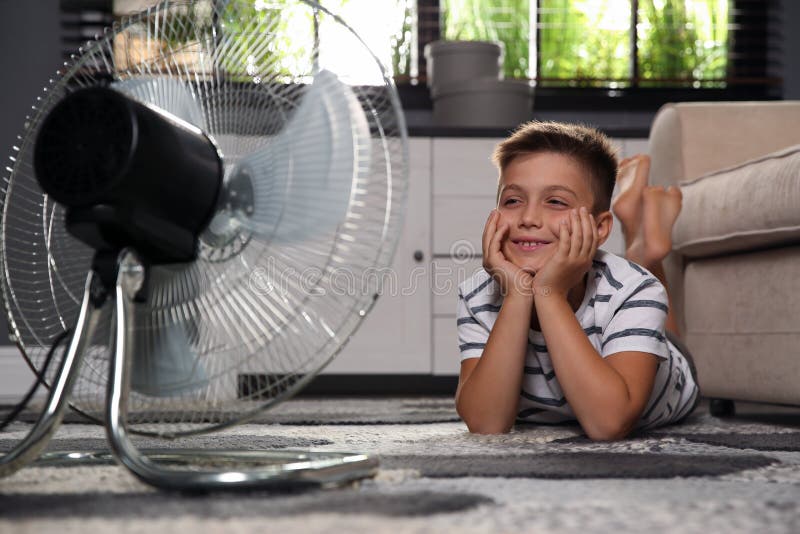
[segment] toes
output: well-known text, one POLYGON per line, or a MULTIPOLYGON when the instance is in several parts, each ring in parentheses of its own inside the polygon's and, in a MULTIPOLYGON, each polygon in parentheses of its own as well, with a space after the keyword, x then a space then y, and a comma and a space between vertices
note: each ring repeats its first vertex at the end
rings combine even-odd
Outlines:
POLYGON ((662 193, 664 193, 664 188, 663 186, 655 185, 649 185, 644 187, 644 193, 648 194, 649 195, 656 195, 662 193))
POLYGON ((667 193, 671 194, 677 197, 682 197, 682 193, 681 188, 677 186, 672 185, 667 188, 667 193))

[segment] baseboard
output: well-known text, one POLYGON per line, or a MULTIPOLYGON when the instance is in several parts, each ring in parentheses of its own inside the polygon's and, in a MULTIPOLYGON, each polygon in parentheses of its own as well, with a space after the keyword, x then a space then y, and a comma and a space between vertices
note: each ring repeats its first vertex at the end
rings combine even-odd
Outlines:
MULTIPOLYGON (((0 345, 0 404, 10 404, 19 401, 27 392, 34 382, 35 376, 17 347, 8 345, 0 345)), ((46 390, 41 387, 35 398, 44 398, 46 390)))
MULTIPOLYGON (((317 376, 299 392, 297 396, 359 396, 454 395, 458 382, 458 376, 442 375, 408 374, 322 374, 317 376)), ((19 350, 16 346, 0 345, 0 404, 6 405, 16 402, 22 398, 34 382, 34 375, 19 350)), ((247 395, 268 379, 265 375, 240 375, 239 386, 241 395, 247 395)), ((41 387, 35 398, 44 398, 46 390, 41 387)))
MULTIPOLYGON (((400 374, 320 374, 296 395, 300 397, 321 396, 387 396, 432 395, 453 396, 455 393, 459 377, 447 375, 400 374)), ((34 381, 34 375, 16 346, 0 345, 0 405, 12 404, 20 400, 32 385, 34 381)), ((263 374, 240 375, 239 380, 240 395, 246 395, 268 378, 263 374)), ((738 403, 745 403, 749 405, 762 405, 766 408, 782 407, 797 411, 800 407, 795 405, 770 403, 751 400, 731 399, 738 403)), ((44 398, 46 390, 40 389, 35 398, 44 398)))

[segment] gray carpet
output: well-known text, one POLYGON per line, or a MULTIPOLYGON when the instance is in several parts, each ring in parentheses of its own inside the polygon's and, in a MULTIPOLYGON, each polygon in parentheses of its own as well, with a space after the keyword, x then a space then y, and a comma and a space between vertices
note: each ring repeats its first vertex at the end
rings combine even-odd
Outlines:
POLYGON ((737 434, 733 433, 703 434, 700 433, 683 435, 682 437, 690 441, 733 448, 744 449, 750 449, 768 451, 800 451, 800 432, 793 432, 781 434, 737 434))
MULTIPOLYGON (((446 422, 456 422, 460 420, 453 408, 452 399, 434 398, 421 399, 364 399, 337 398, 324 403, 325 409, 319 410, 320 401, 311 399, 296 399, 281 404, 256 416, 249 422, 265 424, 320 425, 395 424, 420 424, 446 422)), ((64 415, 64 423, 90 423, 103 418, 102 411, 85 415, 71 410, 64 415)), ((193 423, 215 423, 232 419, 231 413, 209 411, 201 417, 194 416, 193 423)), ((19 421, 34 423, 38 417, 38 410, 29 410, 20 414, 19 421)), ((168 419, 181 420, 180 414, 169 412, 160 412, 162 420, 168 419)), ((130 419, 145 423, 150 423, 152 418, 133 415, 130 419)), ((258 404, 254 402, 250 405, 254 410, 258 404)))
POLYGON ((100 493, 36 495, 12 495, 3 497, 4 517, 8 519, 22 519, 41 516, 44 509, 49 518, 69 519, 74 517, 111 519, 116 521, 140 518, 167 518, 188 513, 198 518, 236 519, 246 517, 258 518, 326 513, 356 515, 368 510, 371 514, 390 517, 416 517, 464 511, 482 504, 493 504, 492 499, 476 494, 445 494, 428 491, 409 492, 392 494, 366 494, 350 488, 336 491, 310 491, 289 496, 267 492, 233 493, 188 496, 181 499, 164 499, 162 494, 148 493, 104 494, 100 493))
MULTIPOLYGON (((242 435, 220 436, 214 434, 188 437, 178 440, 166 440, 144 437, 135 437, 134 441, 137 447, 144 449, 215 448, 223 449, 268 450, 292 448, 309 448, 332 444, 332 442, 323 438, 308 437, 310 438, 260 435, 242 435)), ((80 451, 93 450, 108 450, 108 441, 104 438, 56 438, 51 440, 46 451, 53 451, 76 450, 80 451)), ((0 438, 0 452, 8 451, 16 444, 16 440, 0 438)))
POLYGON ((657 479, 679 477, 716 476, 765 467, 777 463, 775 459, 758 455, 728 456, 669 454, 622 453, 586 452, 525 454, 497 456, 476 454, 453 457, 443 457, 436 455, 420 455, 386 456, 382 458, 384 468, 415 469, 424 477, 494 477, 568 479, 627 478, 657 479))
MULTIPOLYGON (((800 532, 800 409, 737 404, 737 417, 720 419, 710 416, 705 403, 682 424, 633 435, 625 440, 601 443, 588 440, 577 425, 521 425, 506 436, 472 436, 456 418, 451 399, 424 399, 301 399, 290 401, 258 423, 238 426, 221 433, 196 436, 176 441, 136 437, 141 448, 302 449, 365 452, 379 456, 381 467, 376 477, 339 488, 282 490, 194 495, 155 491, 116 465, 65 467, 29 467, 0 481, 0 532, 167 532, 174 534, 226 531, 239 532, 593 532, 800 532)), ((108 450, 101 426, 68 423, 59 430, 48 450, 108 450)), ((30 426, 19 422, 0 434, 0 450, 9 450, 30 426)))

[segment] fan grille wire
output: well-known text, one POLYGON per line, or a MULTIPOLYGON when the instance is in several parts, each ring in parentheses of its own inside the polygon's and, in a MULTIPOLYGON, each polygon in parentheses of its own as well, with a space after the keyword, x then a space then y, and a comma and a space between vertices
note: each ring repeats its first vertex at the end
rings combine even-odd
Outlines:
MULTIPOLYGON (((145 357, 169 333, 181 332, 204 378, 182 392, 162 397, 131 392, 129 422, 138 432, 164 432, 165 424, 176 435, 232 424, 290 396, 335 356, 371 307, 380 289, 377 274, 389 267, 400 229, 407 185, 407 142, 396 93, 382 66, 340 19, 313 3, 301 1, 291 7, 310 21, 316 12, 321 34, 345 35, 364 50, 364 56, 349 63, 362 69, 366 59, 378 84, 360 85, 359 73, 340 66, 333 74, 351 89, 366 119, 371 140, 354 154, 354 175, 347 211, 337 228, 319 232, 300 242, 278 242, 242 231, 228 246, 233 254, 202 243, 200 257, 194 264, 153 268, 149 302, 136 310, 134 330, 140 343, 135 358, 145 357), (239 397, 239 374, 262 373, 267 379, 248 397, 239 397)), ((0 250, 2 257, 2 289, 12 331, 24 356, 39 370, 49 346, 60 333, 75 324, 93 252, 65 231, 64 211, 39 189, 32 163, 33 142, 43 117, 69 90, 131 80, 144 82, 137 98, 173 112, 187 90, 201 115, 199 125, 217 144, 227 167, 265 148, 286 125, 307 90, 317 65, 327 69, 321 50, 301 46, 297 27, 281 24, 288 2, 271 3, 259 16, 245 17, 253 2, 234 0, 210 9, 206 17, 191 17, 187 4, 167 2, 120 21, 73 56, 37 100, 3 178, 0 250), (293 73, 288 73, 282 58, 295 58, 293 73)), ((108 305, 87 351, 71 401, 74 408, 100 422, 103 418, 111 331, 111 313, 108 305)), ((282 224, 302 224, 310 210, 325 211, 324 199, 307 190, 308 200, 283 207, 282 224)), ((328 142, 323 134, 308 133, 300 142, 313 146, 328 142)), ((55 371, 50 370, 45 380, 52 384, 55 371)))

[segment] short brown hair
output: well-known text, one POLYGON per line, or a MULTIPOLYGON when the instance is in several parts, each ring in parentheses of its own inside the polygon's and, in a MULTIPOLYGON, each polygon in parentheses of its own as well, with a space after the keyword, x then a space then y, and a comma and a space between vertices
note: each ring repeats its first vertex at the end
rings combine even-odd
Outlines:
MULTIPOLYGON (((530 121, 519 126, 512 135, 503 141, 495 148, 492 158, 501 174, 510 163, 519 156, 542 152, 558 153, 572 158, 585 168, 592 177, 590 184, 594 197, 594 204, 591 209, 595 214, 609 210, 617 173, 617 163, 616 152, 607 136, 596 129, 585 125, 555 122, 530 121)), ((498 199, 499 197, 499 177, 498 179, 498 199)))

